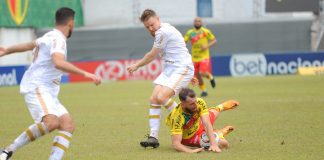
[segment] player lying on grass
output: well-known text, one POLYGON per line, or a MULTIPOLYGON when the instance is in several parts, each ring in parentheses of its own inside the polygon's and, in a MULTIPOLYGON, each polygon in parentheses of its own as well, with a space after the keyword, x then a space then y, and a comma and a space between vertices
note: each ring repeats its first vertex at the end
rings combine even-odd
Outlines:
POLYGON ((205 147, 210 151, 217 152, 221 152, 221 149, 228 147, 228 141, 223 137, 234 129, 232 126, 227 126, 219 131, 213 129, 213 125, 219 114, 221 112, 225 110, 233 109, 239 105, 239 102, 232 100, 227 101, 215 107, 208 108, 204 100, 200 98, 197 98, 195 92, 189 88, 185 88, 180 91, 179 96, 181 103, 176 106, 171 112, 167 118, 166 123, 170 128, 171 132, 172 146, 175 150, 183 152, 191 153, 195 153, 203 151, 205 147), (193 149, 189 147, 200 147, 193 149), (208 140, 212 139, 212 141, 208 140))

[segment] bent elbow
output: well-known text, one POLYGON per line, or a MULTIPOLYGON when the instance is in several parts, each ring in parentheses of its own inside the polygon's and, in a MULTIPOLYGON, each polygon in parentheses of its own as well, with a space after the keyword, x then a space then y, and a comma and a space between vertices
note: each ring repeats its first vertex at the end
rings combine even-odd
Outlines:
POLYGON ((172 147, 172 148, 179 152, 181 152, 181 149, 180 149, 178 144, 174 144, 173 142, 172 147))
POLYGON ((171 145, 173 149, 177 150, 177 148, 175 144, 173 144, 171 145))
POLYGON ((62 68, 62 64, 59 62, 55 62, 54 60, 54 67, 59 70, 63 69, 62 68))
POLYGON ((61 65, 55 64, 54 65, 55 68, 60 70, 61 67, 59 66, 61 65))

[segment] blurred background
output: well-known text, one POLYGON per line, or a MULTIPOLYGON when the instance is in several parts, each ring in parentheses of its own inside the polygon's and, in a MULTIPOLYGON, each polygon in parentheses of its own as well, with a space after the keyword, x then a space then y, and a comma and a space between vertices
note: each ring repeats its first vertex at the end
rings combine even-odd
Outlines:
MULTIPOLYGON (((212 72, 215 76, 258 76, 296 74, 299 68, 305 67, 312 68, 318 68, 324 66, 323 39, 323 9, 324 4, 322 0, 165 0, 161 1, 155 0, 51 0, 1 0, 0 5, 0 45, 8 46, 18 43, 34 40, 53 28, 55 10, 63 6, 72 7, 76 12, 75 22, 76 27, 72 36, 67 42, 68 46, 68 60, 82 68, 100 75, 105 81, 139 79, 153 79, 160 73, 162 66, 160 60, 156 60, 144 67, 131 77, 126 71, 126 66, 140 58, 152 47, 153 39, 147 32, 138 18, 143 10, 149 8, 155 10, 163 22, 172 23, 183 35, 189 29, 193 27, 193 19, 198 16, 203 18, 203 24, 215 34, 218 43, 211 48, 212 72)), ((20 82, 22 75, 32 59, 31 52, 16 54, 0 58, 0 86, 16 85, 20 82)), ((88 81, 81 77, 73 75, 65 75, 62 83, 88 81)), ((316 74, 323 73, 324 71, 313 73, 316 74)))

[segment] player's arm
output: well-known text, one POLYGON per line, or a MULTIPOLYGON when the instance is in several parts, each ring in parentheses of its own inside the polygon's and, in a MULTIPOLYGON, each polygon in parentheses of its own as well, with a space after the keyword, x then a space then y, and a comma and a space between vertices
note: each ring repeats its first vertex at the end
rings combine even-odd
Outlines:
POLYGON ((184 41, 187 43, 189 41, 190 37, 190 31, 192 30, 188 30, 185 35, 184 37, 184 41))
POLYGON ((204 150, 204 148, 202 148, 192 149, 182 144, 181 143, 182 139, 182 135, 180 134, 174 134, 174 136, 173 134, 171 138, 172 140, 172 147, 176 150, 180 152, 192 153, 196 153, 200 152, 204 150))
POLYGON ((215 37, 213 40, 209 41, 209 43, 207 45, 203 46, 202 47, 202 48, 200 49, 205 50, 216 44, 217 41, 215 37))
POLYGON ((85 76, 84 77, 92 79, 96 85, 98 85, 102 82, 101 81, 100 77, 99 77, 95 75, 85 71, 81 69, 80 69, 69 62, 65 60, 65 55, 57 52, 52 54, 52 60, 56 68, 64 72, 81 75, 85 76))
POLYGON ((132 73, 133 72, 137 70, 139 68, 149 63, 154 60, 157 55, 161 52, 161 49, 153 47, 149 52, 145 54, 145 55, 141 60, 134 64, 128 67, 127 68, 128 72, 132 73))
POLYGON ((209 42, 208 44, 208 48, 209 48, 214 45, 215 45, 217 41, 215 37, 214 39, 209 42))
POLYGON ((206 46, 202 46, 202 50, 205 50, 211 47, 217 43, 217 39, 216 38, 210 30, 206 30, 207 34, 207 37, 209 41, 207 45, 206 46))
POLYGON ((210 122, 209 114, 205 114, 201 116, 202 121, 205 129, 207 133, 207 135, 210 141, 210 145, 211 143, 209 150, 212 151, 217 152, 221 152, 221 150, 218 146, 215 141, 215 137, 213 133, 213 128, 210 122))
POLYGON ((22 52, 26 51, 31 50, 36 47, 36 43, 35 41, 31 41, 33 42, 24 43, 11 46, 7 48, 3 47, 0 47, 0 57, 14 53, 18 52, 22 52))

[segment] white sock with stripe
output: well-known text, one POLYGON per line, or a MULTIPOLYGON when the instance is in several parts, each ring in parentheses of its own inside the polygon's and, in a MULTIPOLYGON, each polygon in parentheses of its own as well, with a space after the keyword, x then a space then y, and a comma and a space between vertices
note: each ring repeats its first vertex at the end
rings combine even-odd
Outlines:
POLYGON ((170 98, 171 99, 168 99, 166 103, 164 105, 168 112, 168 114, 178 105, 174 100, 170 98))
POLYGON ((48 133, 49 133, 48 129, 47 128, 43 122, 42 123, 34 124, 28 127, 28 129, 18 136, 14 141, 7 149, 8 151, 12 151, 14 152, 18 149, 27 144, 35 140, 48 133))
POLYGON ((161 115, 162 115, 161 105, 155 104, 151 104, 149 111, 149 116, 150 132, 150 136, 154 137, 158 139, 158 135, 160 124, 161 115))
POLYGON ((52 148, 51 154, 49 160, 61 160, 63 157, 64 153, 69 147, 70 142, 72 137, 72 134, 66 131, 59 131, 57 136, 54 138, 54 142, 52 148))

